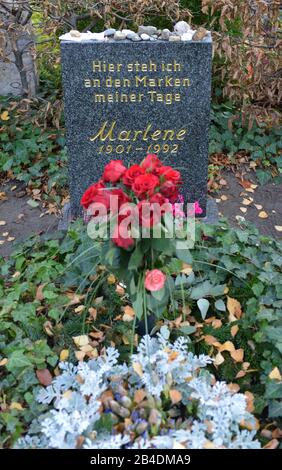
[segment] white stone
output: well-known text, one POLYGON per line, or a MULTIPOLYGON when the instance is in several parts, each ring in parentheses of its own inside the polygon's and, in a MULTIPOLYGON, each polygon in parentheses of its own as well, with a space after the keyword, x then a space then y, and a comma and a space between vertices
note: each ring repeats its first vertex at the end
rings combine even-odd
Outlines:
POLYGON ((121 40, 125 40, 126 38, 126 34, 124 34, 124 33, 120 31, 116 31, 116 32, 114 36, 114 40, 118 41, 121 40))
POLYGON ((75 41, 82 42, 80 41, 94 40, 103 41, 107 38, 104 37, 104 32, 98 33, 93 33, 89 31, 86 33, 80 33, 80 35, 73 35, 73 32, 70 32, 63 35, 59 38, 60 40, 75 41))
POLYGON ((181 40, 184 41, 192 41, 193 36, 196 31, 194 30, 190 30, 189 32, 185 33, 181 36, 181 40))
POLYGON ((190 25, 186 22, 184 21, 180 21, 175 24, 174 29, 175 34, 181 36, 186 33, 188 33, 191 29, 190 25))
POLYGON ((145 41, 150 40, 150 36, 148 34, 144 33, 143 33, 140 35, 141 39, 145 41))

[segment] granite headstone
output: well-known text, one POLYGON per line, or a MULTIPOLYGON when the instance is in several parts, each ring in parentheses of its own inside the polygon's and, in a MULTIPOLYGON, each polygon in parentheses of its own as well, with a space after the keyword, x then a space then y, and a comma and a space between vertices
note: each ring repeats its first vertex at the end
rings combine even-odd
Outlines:
POLYGON ((140 162, 149 153, 155 153, 167 164, 181 171, 184 183, 183 194, 186 200, 190 202, 199 201, 206 215, 206 206, 208 157, 208 138, 210 113, 212 43, 210 38, 203 42, 127 41, 90 41, 80 42, 62 41, 61 45, 67 142, 70 160, 69 165, 71 204, 72 215, 79 215, 80 207, 79 201, 86 188, 100 178, 104 165, 113 159, 121 159, 127 164, 140 162))

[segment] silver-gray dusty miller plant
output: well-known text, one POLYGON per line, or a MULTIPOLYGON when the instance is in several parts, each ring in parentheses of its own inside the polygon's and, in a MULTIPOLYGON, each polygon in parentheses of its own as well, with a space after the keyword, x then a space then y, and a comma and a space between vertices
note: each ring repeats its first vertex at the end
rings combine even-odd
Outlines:
POLYGON ((224 448, 260 448, 259 442, 254 440, 255 431, 241 430, 240 422, 254 424, 254 417, 246 411, 246 400, 243 394, 233 393, 224 382, 215 382, 214 378, 204 369, 212 360, 207 356, 202 355, 198 357, 187 351, 187 344, 185 338, 179 338, 173 345, 160 335, 156 338, 143 337, 136 354, 132 355, 131 366, 118 364, 118 351, 113 348, 108 348, 103 356, 86 362, 80 362, 76 365, 64 362, 59 365, 63 373, 55 378, 50 386, 41 390, 37 398, 39 402, 51 405, 51 410, 32 423, 28 435, 17 442, 16 448, 55 448, 66 449, 78 447, 78 441, 83 448, 91 449, 124 448, 205 448, 209 447, 224 448), (180 392, 182 399, 177 405, 185 406, 193 402, 197 403, 196 417, 189 416, 177 425, 177 420, 168 419, 164 412, 162 400, 172 389, 180 392), (153 421, 158 430, 158 435, 150 432, 150 424, 141 419, 134 402, 134 393, 141 390, 145 391, 149 402, 153 403, 155 414, 159 419, 153 421), (133 426, 126 428, 123 434, 96 431, 95 426, 103 414, 109 412, 118 420, 130 417, 133 426), (118 401, 111 401, 107 410, 101 394, 106 391, 111 391, 118 401), (126 395, 120 395, 119 390, 123 390, 126 395), (141 426, 143 432, 135 432, 141 426))

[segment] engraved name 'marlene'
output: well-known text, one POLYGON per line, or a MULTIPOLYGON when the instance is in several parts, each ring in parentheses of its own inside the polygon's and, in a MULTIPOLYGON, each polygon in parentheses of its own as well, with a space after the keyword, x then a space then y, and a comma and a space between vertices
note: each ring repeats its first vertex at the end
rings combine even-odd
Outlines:
POLYGON ((157 141, 183 141, 187 133, 187 129, 182 128, 178 130, 168 129, 163 130, 161 129, 153 129, 153 125, 149 123, 146 128, 139 130, 127 130, 125 129, 120 131, 116 129, 117 120, 112 122, 113 123, 109 123, 106 120, 95 135, 90 137, 90 142, 99 141, 103 142, 107 141, 111 142, 116 141, 127 142, 140 140, 145 141, 150 141, 148 140, 157 141))

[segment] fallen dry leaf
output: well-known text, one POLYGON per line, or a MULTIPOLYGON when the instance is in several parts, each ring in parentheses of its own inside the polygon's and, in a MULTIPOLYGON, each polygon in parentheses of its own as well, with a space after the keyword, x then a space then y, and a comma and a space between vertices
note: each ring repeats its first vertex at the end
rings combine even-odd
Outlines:
POLYGON ((220 353, 221 352, 227 351, 231 353, 231 352, 235 351, 235 349, 234 344, 230 341, 226 341, 225 343, 221 345, 219 351, 220 349, 220 353))
POLYGON ((143 376, 143 372, 142 365, 140 363, 134 362, 132 365, 132 366, 134 370, 137 374, 138 375, 141 377, 143 376))
POLYGON ((276 449, 278 446, 279 445, 279 441, 276 439, 272 439, 271 441, 266 444, 263 448, 264 449, 276 449))
POLYGON ((15 410, 22 411, 24 409, 20 403, 18 402, 12 402, 9 407, 10 410, 15 410))
POLYGON ((236 379, 244 377, 246 374, 246 372, 242 370, 238 372, 235 378, 238 378, 236 379))
POLYGON ((89 339, 87 335, 81 335, 73 337, 73 340, 76 346, 79 347, 84 346, 88 344, 89 344, 89 339))
POLYGON ((122 308, 124 314, 122 318, 123 321, 128 322, 133 321, 134 317, 135 317, 135 313, 134 309, 130 306, 129 305, 122 308))
POLYGON ((180 402, 182 398, 182 396, 181 392, 175 389, 173 389, 169 391, 170 398, 172 403, 175 404, 180 402))
POLYGON ((242 311, 241 306, 238 300, 235 299, 230 297, 227 297, 227 309, 229 313, 229 322, 231 322, 236 321, 236 320, 241 318, 242 314, 242 311))
POLYGON ((143 401, 146 396, 146 392, 144 390, 140 389, 141 390, 136 390, 134 394, 134 399, 135 403, 139 404, 140 403, 143 401))
POLYGON ((247 205, 247 206, 251 204, 253 202, 253 198, 247 199, 248 198, 244 198, 242 202, 244 204, 242 205, 247 205))
POLYGON ((212 321, 212 326, 214 329, 218 329, 221 328, 222 324, 222 321, 218 319, 216 319, 212 321))
POLYGON ((215 366, 217 366, 221 365, 224 361, 225 360, 221 353, 219 352, 218 352, 214 359, 214 362, 213 362, 215 366))
POLYGON ((238 325, 235 325, 231 327, 231 336, 234 337, 235 337, 239 330, 239 329, 238 325))
POLYGON ((10 119, 8 111, 3 111, 0 116, 1 120, 6 121, 8 121, 10 119))
POLYGON ((63 349, 60 353, 60 361, 66 361, 68 359, 69 355, 69 350, 67 349, 63 349))
POLYGON ((243 349, 240 349, 230 352, 231 357, 237 362, 242 362, 244 357, 244 351, 243 349))
POLYGON ((271 380, 282 380, 282 377, 278 368, 279 367, 276 367, 270 372, 269 377, 271 380))
POLYGON ((0 220, 0 226, 5 226, 6 225, 6 221, 2 220, 0 220))
POLYGON ((88 310, 89 313, 91 317, 95 320, 96 320, 97 316, 97 309, 92 307, 91 306, 88 310))
POLYGON ((40 284, 37 288, 36 293, 35 300, 40 301, 44 300, 44 297, 43 290, 46 285, 46 283, 42 283, 44 284, 40 284))
POLYGON ((243 207, 240 207, 240 211, 244 213, 248 212, 247 211, 247 208, 243 207))
POLYGON ((52 382, 52 376, 50 372, 47 368, 43 369, 38 369, 36 370, 36 374, 37 378, 41 385, 45 386, 49 386, 52 382))
POLYGON ((260 210, 264 207, 262 205, 258 204, 254 204, 254 206, 255 206, 257 210, 260 210))
POLYGON ((74 309, 75 313, 79 314, 83 312, 85 308, 85 307, 84 305, 80 305, 74 309))
POLYGON ((258 421, 257 418, 254 418, 254 422, 251 422, 244 420, 240 422, 240 425, 250 431, 254 430, 258 430, 260 426, 258 421))
POLYGON ((254 410, 255 409, 254 404, 254 396, 251 392, 247 391, 244 394, 246 398, 247 404, 247 408, 246 408, 248 412, 252 413, 254 410))
POLYGON ((84 358, 86 354, 85 352, 81 351, 75 351, 75 355, 78 361, 82 361, 84 358))
POLYGON ((183 273, 187 275, 189 275, 193 272, 192 265, 191 265, 184 263, 183 262, 181 273, 183 273))
POLYGON ((282 232, 282 226, 275 225, 275 230, 279 232, 282 232))
POLYGON ((4 366, 8 363, 8 359, 7 358, 3 358, 0 362, 0 366, 4 366))
POLYGON ((232 392, 235 393, 239 392, 240 388, 240 386, 239 385, 234 383, 231 383, 227 385, 228 389, 232 392))
POLYGON ((227 201, 228 199, 229 198, 225 195, 222 195, 221 198, 222 201, 227 201))
POLYGON ((264 219, 268 218, 268 214, 264 211, 260 211, 262 212, 259 212, 258 217, 262 219, 264 219))

